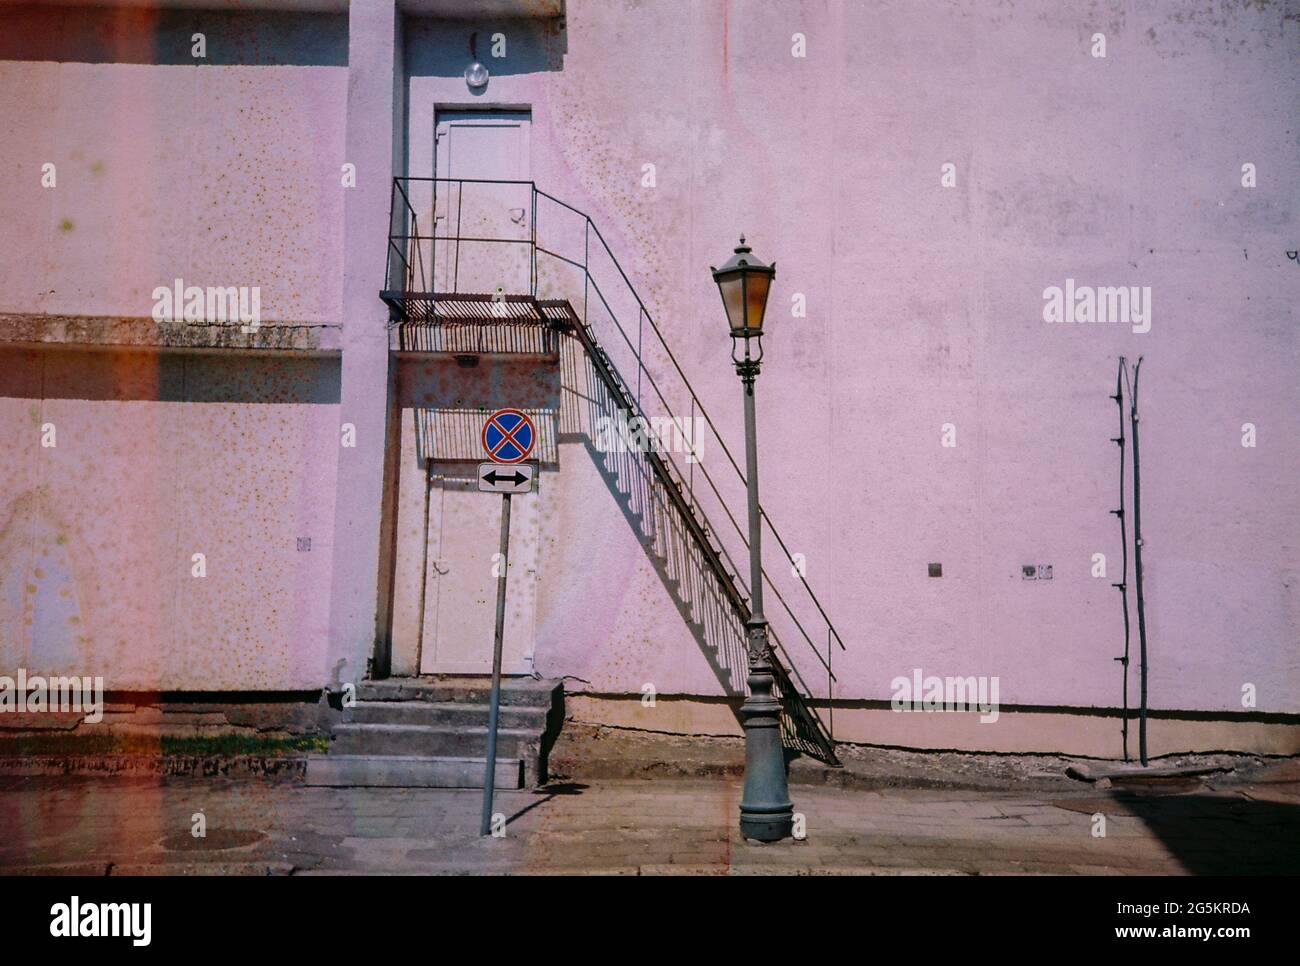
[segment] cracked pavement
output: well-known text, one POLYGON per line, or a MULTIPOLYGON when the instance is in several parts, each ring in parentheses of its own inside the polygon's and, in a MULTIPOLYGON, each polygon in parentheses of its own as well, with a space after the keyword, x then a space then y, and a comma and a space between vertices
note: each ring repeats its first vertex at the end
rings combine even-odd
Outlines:
POLYGON ((806 840, 764 846, 744 841, 735 829, 742 784, 734 777, 594 780, 498 794, 495 809, 507 817, 504 837, 478 837, 481 791, 468 789, 315 788, 288 779, 116 778, 86 776, 0 777, 0 872, 7 874, 535 874, 562 873, 644 874, 1116 874, 1294 873, 1300 870, 1300 761, 1285 759, 1233 774, 1139 788, 1102 787, 1071 781, 970 789, 900 788, 871 789, 792 785, 796 812, 806 817, 806 840), (207 835, 191 834, 202 821, 207 835))

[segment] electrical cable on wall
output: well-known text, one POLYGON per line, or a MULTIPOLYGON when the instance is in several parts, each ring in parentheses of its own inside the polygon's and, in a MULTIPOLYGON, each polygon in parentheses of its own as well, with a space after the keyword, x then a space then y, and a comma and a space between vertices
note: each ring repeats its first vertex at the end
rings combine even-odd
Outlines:
POLYGON ((1140 484, 1139 422, 1137 395, 1139 375, 1142 358, 1140 356, 1133 369, 1129 395, 1130 403, 1130 418, 1133 454, 1134 569, 1138 623, 1140 660, 1139 667, 1140 689, 1139 731, 1139 759, 1144 766, 1148 764, 1147 741, 1148 663, 1143 584, 1140 484))
POLYGON ((1130 641, 1131 635, 1127 586, 1128 576, 1128 557, 1127 526, 1125 518, 1125 474, 1126 466, 1125 447, 1126 443, 1123 401, 1123 381, 1125 377, 1126 359, 1120 355, 1116 375, 1116 393, 1111 397, 1117 404, 1119 419, 1119 436, 1111 438, 1119 447, 1120 455, 1119 508, 1111 511, 1118 519, 1121 531, 1122 565, 1121 581, 1111 584, 1121 592, 1124 630, 1124 655, 1113 659, 1121 663, 1123 684, 1122 701, 1123 707, 1122 730, 1123 760, 1129 762, 1128 739, 1129 716, 1128 701, 1128 669, 1130 661, 1130 641))

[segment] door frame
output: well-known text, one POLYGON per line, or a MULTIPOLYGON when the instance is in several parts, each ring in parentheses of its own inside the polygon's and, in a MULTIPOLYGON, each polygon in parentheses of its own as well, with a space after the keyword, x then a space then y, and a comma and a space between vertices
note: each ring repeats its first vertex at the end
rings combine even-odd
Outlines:
MULTIPOLYGON (((501 179, 506 183, 535 185, 532 179, 532 127, 533 113, 531 105, 491 104, 487 105, 454 103, 448 104, 435 102, 433 107, 432 138, 432 233, 436 236, 440 234, 450 237, 450 208, 452 201, 450 186, 444 186, 448 224, 442 232, 438 229, 439 178, 444 176, 440 173, 440 128, 449 117, 458 115, 482 121, 484 126, 490 126, 494 118, 513 118, 526 122, 520 125, 523 133, 522 152, 527 179, 501 179)), ((438 290, 437 265, 441 262, 445 274, 449 259, 459 265, 459 249, 461 244, 458 231, 456 240, 445 240, 446 249, 440 260, 436 239, 432 243, 431 262, 433 266, 432 285, 438 290)), ((459 290, 458 279, 452 282, 451 290, 459 290)), ((452 177, 448 160, 447 179, 452 177)), ((456 201, 458 208, 462 199, 456 201)), ((463 185, 458 190, 463 193, 463 185)))
MULTIPOLYGON (((424 473, 423 558, 419 601, 415 672, 417 676, 423 675, 480 677, 491 673, 492 657, 489 648, 486 668, 471 670, 424 670, 427 640, 431 649, 437 646, 437 631, 429 638, 426 632, 432 606, 435 619, 442 600, 429 600, 430 571, 438 569, 436 561, 432 561, 430 525, 434 518, 431 506, 434 486, 443 486, 438 480, 446 477, 450 469, 467 471, 479 461, 458 460, 425 459, 424 473)), ((507 561, 507 568, 514 568, 516 549, 516 529, 531 526, 536 529, 530 541, 531 556, 519 561, 527 565, 517 570, 509 570, 506 592, 507 607, 510 601, 512 585, 518 595, 521 580, 529 583, 526 613, 525 647, 515 663, 508 664, 503 661, 502 674, 507 677, 532 676, 535 672, 538 588, 537 584, 539 571, 541 507, 540 503, 529 506, 526 517, 514 512, 511 519, 511 545, 507 561)), ((539 485, 532 492, 524 495, 540 501, 539 485)), ((492 544, 492 555, 496 554, 496 544, 492 544)), ((506 634, 511 629, 507 618, 506 634)), ((493 501, 500 506, 499 497, 493 501)))
POLYGON ((469 104, 462 102, 447 103, 435 101, 433 109, 432 135, 433 139, 432 162, 433 177, 437 179, 439 158, 438 143, 438 129, 443 115, 461 114, 466 115, 525 115, 528 120, 526 139, 526 147, 530 177, 532 168, 531 131, 533 112, 531 104, 469 104))

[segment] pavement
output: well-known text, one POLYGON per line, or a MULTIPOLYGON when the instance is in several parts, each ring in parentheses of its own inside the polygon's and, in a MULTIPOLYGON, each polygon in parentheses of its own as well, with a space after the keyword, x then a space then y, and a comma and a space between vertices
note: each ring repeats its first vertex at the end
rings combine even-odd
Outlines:
POLYGON ((0 872, 7 874, 554 874, 1111 874, 1300 873, 1300 760, 1285 759, 1256 763, 1225 773, 1108 787, 1042 771, 1035 782, 1009 780, 962 788, 791 786, 792 797, 807 829, 803 841, 763 845, 744 841, 736 827, 741 785, 736 777, 572 780, 537 790, 499 792, 495 809, 505 817, 502 836, 479 838, 481 790, 313 788, 288 778, 44 776, 0 778, 0 872))

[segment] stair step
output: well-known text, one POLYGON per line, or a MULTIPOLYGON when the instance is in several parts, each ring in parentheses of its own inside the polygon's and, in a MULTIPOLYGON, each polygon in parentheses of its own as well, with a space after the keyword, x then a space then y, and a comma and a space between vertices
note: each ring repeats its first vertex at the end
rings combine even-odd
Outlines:
MULTIPOLYGON (((485 757, 356 755, 310 755, 308 759, 305 780, 306 785, 341 787, 381 786, 386 787, 483 788, 487 765, 485 757)), ((518 789, 524 787, 524 763, 523 759, 497 757, 494 786, 499 789, 518 789)))
MULTIPOLYGON (((486 727, 434 727, 406 724, 383 724, 345 723, 334 726, 330 751, 338 755, 415 756, 473 756, 486 754, 488 735, 486 727)), ((498 755, 508 757, 524 757, 535 753, 541 739, 541 732, 534 729, 502 729, 498 730, 498 755)))
MULTIPOLYGON (((447 678, 396 678, 374 681, 363 681, 359 686, 357 696, 360 701, 421 701, 431 703, 487 704, 490 700, 491 678, 486 676, 447 678)), ((550 709, 562 684, 557 681, 524 678, 503 678, 501 692, 501 706, 529 706, 550 709)))
MULTIPOLYGON (((475 704, 456 702, 403 701, 378 701, 362 700, 344 711, 344 722, 366 724, 420 725, 431 727, 466 727, 487 728, 490 716, 490 703, 475 704)), ((503 705, 500 710, 499 726, 504 729, 531 729, 540 734, 545 728, 550 708, 531 705, 503 705)))

